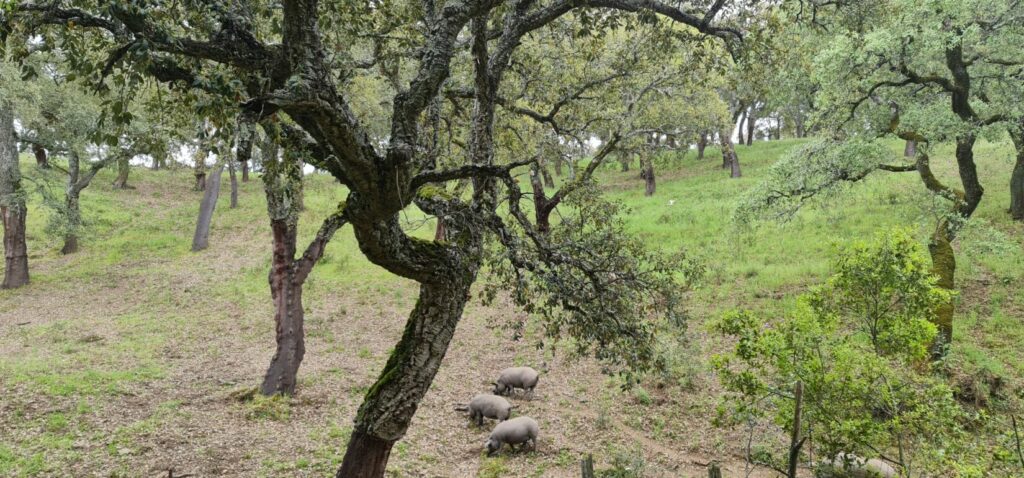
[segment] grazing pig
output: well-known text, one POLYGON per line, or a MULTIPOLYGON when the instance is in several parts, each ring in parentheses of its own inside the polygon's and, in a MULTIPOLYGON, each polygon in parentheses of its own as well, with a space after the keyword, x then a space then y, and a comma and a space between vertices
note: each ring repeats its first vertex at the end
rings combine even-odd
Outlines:
POLYGON ((521 445, 530 442, 534 451, 536 448, 536 441, 539 434, 539 426, 536 421, 529 417, 522 416, 499 423, 492 431, 485 445, 489 457, 495 453, 506 443, 515 451, 515 445, 521 445))
POLYGON ((470 419, 477 422, 479 426, 483 426, 483 419, 488 418, 495 419, 502 423, 510 417, 511 411, 514 407, 505 399, 499 396, 487 394, 478 394, 470 401, 468 406, 456 407, 456 410, 464 411, 468 411, 470 419))
POLYGON ((857 455, 846 453, 840 453, 830 463, 828 462, 822 467, 824 472, 821 476, 837 478, 896 478, 900 475, 891 465, 879 459, 874 458, 870 459, 865 459, 857 455))
POLYGON ((517 388, 521 388, 532 397, 533 391, 539 380, 539 375, 537 371, 529 367, 515 367, 505 369, 502 371, 497 381, 493 382, 494 388, 493 393, 497 395, 509 395, 517 388))

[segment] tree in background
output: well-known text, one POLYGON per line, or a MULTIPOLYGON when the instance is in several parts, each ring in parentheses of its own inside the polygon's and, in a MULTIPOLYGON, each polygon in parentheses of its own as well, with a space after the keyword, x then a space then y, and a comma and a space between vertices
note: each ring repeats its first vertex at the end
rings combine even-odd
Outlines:
MULTIPOLYGON (((974 146, 979 136, 1004 129, 1019 107, 1004 92, 1013 81, 1011 66, 1018 63, 1019 50, 1004 48, 1020 37, 1014 22, 1024 14, 1024 5, 984 1, 920 3, 907 0, 818 5, 813 10, 793 8, 794 18, 801 16, 813 26, 828 26, 816 31, 826 46, 814 58, 814 81, 820 89, 815 97, 819 124, 839 141, 819 143, 795 152, 804 159, 784 159, 765 182, 760 199, 750 195, 744 207, 756 211, 797 207, 809 198, 833 190, 837 185, 861 180, 873 171, 917 172, 925 189, 944 201, 948 207, 935 226, 929 244, 933 270, 941 286, 953 291, 956 262, 952 244, 964 224, 972 217, 984 195, 974 158, 974 146), (955 159, 962 188, 950 186, 933 173, 931 163, 932 144, 955 143, 955 159), (902 164, 901 156, 887 155, 881 146, 842 143, 870 143, 889 136, 916 143, 914 164, 902 164), (944 26, 936 29, 919 29, 922 22, 944 26), (850 155, 867 148, 869 155, 857 157, 850 155)), ((935 318, 939 333, 932 352, 939 358, 952 340, 954 304, 950 301, 940 306, 935 318)))

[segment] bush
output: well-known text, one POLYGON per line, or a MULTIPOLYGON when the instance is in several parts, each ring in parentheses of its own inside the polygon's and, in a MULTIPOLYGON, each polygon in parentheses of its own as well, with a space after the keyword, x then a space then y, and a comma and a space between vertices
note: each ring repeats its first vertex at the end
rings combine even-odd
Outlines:
MULTIPOLYGON (((960 432, 963 413, 949 386, 931 374, 923 360, 936 331, 930 321, 935 304, 947 299, 949 294, 936 286, 921 246, 905 231, 899 229, 867 243, 859 243, 839 251, 834 263, 835 274, 822 286, 800 297, 783 318, 768 318, 749 311, 736 311, 726 314, 712 328, 737 340, 733 350, 713 358, 713 365, 728 393, 719 407, 716 423, 724 426, 768 421, 780 429, 780 436, 791 430, 794 412, 793 387, 798 380, 804 384, 802 435, 812 437, 817 454, 829 457, 841 452, 872 456, 882 453, 914 461, 916 470, 947 467, 949 448, 960 432)), ((788 454, 776 436, 760 444, 767 452, 761 460, 780 465, 788 454)))

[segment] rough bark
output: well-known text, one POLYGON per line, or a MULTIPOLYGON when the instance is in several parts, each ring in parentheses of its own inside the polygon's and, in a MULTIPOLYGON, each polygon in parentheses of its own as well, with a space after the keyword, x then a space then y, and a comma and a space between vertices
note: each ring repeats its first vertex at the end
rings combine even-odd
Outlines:
POLYGON ((557 206, 556 202, 548 198, 545 190, 537 167, 532 167, 530 175, 530 182, 533 195, 535 222, 537 231, 545 235, 550 232, 550 212, 557 206))
POLYGON ((446 241, 447 237, 444 218, 439 216, 436 223, 435 234, 434 240, 440 242, 446 241))
POLYGON ((37 166, 43 169, 49 169, 48 156, 46 149, 41 145, 37 143, 33 143, 32 146, 33 151, 36 161, 37 166))
POLYGON ((115 189, 135 189, 127 184, 130 171, 129 156, 126 154, 120 156, 117 161, 118 170, 118 174, 111 186, 115 189))
POLYGON ((268 278, 274 306, 275 334, 277 349, 263 380, 260 390, 263 395, 285 394, 294 395, 298 370, 304 355, 304 313, 302 301, 303 282, 298 280, 294 259, 296 248, 297 225, 286 219, 271 220, 273 243, 272 263, 268 278))
POLYGON ((205 191, 207 182, 207 178, 205 161, 207 156, 206 152, 200 149, 197 153, 194 159, 194 164, 193 173, 195 178, 194 191, 205 191))
POLYGON ((194 174, 195 178, 194 191, 202 192, 206 190, 206 185, 207 181, 206 174, 205 170, 196 170, 194 174))
MULTIPOLYGON (((938 279, 936 285, 952 292, 955 288, 955 279, 956 261, 954 251, 951 244, 951 234, 947 225, 944 220, 933 235, 928 247, 932 262, 932 272, 938 279)), ((953 338, 953 319, 955 308, 953 301, 949 300, 937 306, 933 322, 938 330, 938 334, 932 346, 932 356, 937 359, 944 356, 953 338)))
POLYGON ((228 167, 230 179, 230 208, 232 209, 237 208, 238 204, 238 183, 236 173, 236 169, 235 165, 233 161, 229 161, 228 167))
POLYGON ((642 159, 643 167, 643 177, 645 180, 645 196, 653 196, 655 192, 656 187, 654 165, 653 167, 653 162, 649 156, 645 155, 642 159))
POLYGON ((65 235, 63 247, 60 252, 65 255, 77 252, 79 249, 79 245, 77 232, 81 226, 80 199, 80 190, 72 186, 66 190, 65 204, 65 208, 68 231, 65 235))
POLYGON ((200 203, 198 219, 192 243, 192 251, 197 252, 208 248, 209 235, 212 219, 219 193, 220 185, 220 181, 224 166, 222 165, 215 168, 210 176, 204 189, 204 194, 200 203))
POLYGON ((336 478, 370 478, 383 476, 390 451, 396 441, 404 436, 421 400, 429 388, 446 352, 469 296, 470 285, 476 273, 467 270, 449 277, 438 277, 438 283, 421 284, 418 301, 408 320, 404 333, 375 384, 369 389, 359 410, 343 461, 336 478))
POLYGON ((249 177, 250 161, 243 161, 241 164, 241 170, 242 182, 249 182, 249 177))
POLYGON ((1010 212, 1013 219, 1019 221, 1024 221, 1024 124, 1021 125, 1022 130, 1016 132, 1012 135, 1017 154, 1015 166, 1011 174, 1010 187, 1010 212))
POLYGON ((736 152, 730 137, 724 130, 719 133, 722 150, 723 162, 723 169, 730 169, 730 177, 735 178, 741 177, 741 173, 738 155, 736 152))
POLYGON ((26 202, 22 188, 18 154, 13 121, 13 112, 10 105, 0 103, 0 210, 4 231, 3 239, 5 260, 4 277, 0 288, 7 289, 21 287, 29 282, 29 275, 25 225, 27 214, 26 202))
POLYGON ((697 160, 703 160, 706 147, 708 143, 708 134, 705 132, 701 132, 696 145, 698 154, 697 156, 697 160))
POLYGON ((752 106, 748 114, 747 119, 747 126, 746 145, 751 146, 754 140, 756 123, 756 109, 752 106))

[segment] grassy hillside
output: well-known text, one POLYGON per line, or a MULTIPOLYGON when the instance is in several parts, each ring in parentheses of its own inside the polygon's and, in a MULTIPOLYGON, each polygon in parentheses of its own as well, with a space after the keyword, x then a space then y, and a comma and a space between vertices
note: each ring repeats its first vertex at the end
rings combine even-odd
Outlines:
MULTIPOLYGON (((165 476, 168 469, 200 476, 326 476, 339 464, 356 408, 396 342, 418 291, 415 284, 393 276, 365 261, 348 230, 339 232, 306 285, 307 350, 296 399, 238 402, 233 395, 257 384, 273 352, 273 321, 267 279, 271 241, 261 183, 242 183, 239 209, 229 209, 224 196, 215 215, 209 251, 188 252, 199 199, 188 170, 154 171, 135 169, 130 180, 137 190, 111 190, 112 171, 101 173, 81 198, 89 229, 78 255, 59 256, 59 241, 45 234, 47 212, 34 194, 28 224, 32 285, 0 296, 0 476, 165 476)), ((475 301, 468 307, 450 351, 407 436, 395 448, 390 467, 393 476, 577 476, 579 456, 594 452, 599 468, 642 468, 647 476, 699 476, 710 459, 724 460, 727 477, 743 474, 741 431, 713 429, 710 423, 717 387, 703 360, 722 345, 701 324, 732 307, 773 309, 826 275, 832 246, 896 225, 911 225, 924 239, 931 224, 930 200, 914 173, 878 173, 840 197, 814 205, 788 224, 767 224, 753 231, 736 230, 729 221, 736 197, 760 180, 769 165, 796 143, 779 141, 738 148, 745 177, 729 180, 714 149, 699 163, 692 152, 659 165, 657 195, 645 199, 638 172, 601 171, 600 181, 612 197, 629 205, 628 225, 654 248, 684 249, 705 259, 710 272, 690 298, 692 342, 679 348, 691 365, 682 371, 685 386, 645 387, 624 393, 590 361, 572 361, 536 349, 530 340, 515 341, 501 325, 520 313, 504 301, 487 308, 475 301), (543 428, 538 452, 487 459, 480 454, 488 431, 474 427, 451 408, 485 389, 498 370, 515 363, 548 368, 534 401, 517 400, 518 412, 538 418, 543 428)), ((1007 398, 1019 394, 1024 365, 1018 350, 1023 337, 1024 227, 1008 221, 1009 142, 979 144, 977 151, 986 197, 958 248, 960 295, 953 356, 962 386, 1007 398)), ((301 225, 304 243, 345 193, 322 174, 309 177, 301 225)), ((404 219, 414 234, 431 237, 434 225, 412 209, 404 219)), ((943 148, 931 161, 946 180, 953 177, 952 151, 943 148)), ((48 180, 26 160, 22 170, 40 183, 48 180)))

